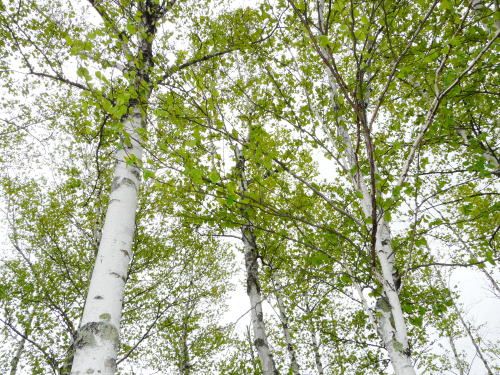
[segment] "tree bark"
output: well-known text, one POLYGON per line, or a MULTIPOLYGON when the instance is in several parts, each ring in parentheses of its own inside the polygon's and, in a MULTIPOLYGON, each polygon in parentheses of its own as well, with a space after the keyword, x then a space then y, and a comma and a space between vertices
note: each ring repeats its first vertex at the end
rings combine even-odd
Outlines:
POLYGON ((11 369, 9 374, 12 375, 16 375, 18 367, 24 348, 26 341, 26 339, 30 333, 31 328, 34 317, 34 313, 35 311, 33 308, 29 316, 24 333, 24 337, 21 337, 21 339, 18 344, 17 348, 16 353, 12 359, 11 362, 11 369))
POLYGON ((449 336, 449 340, 456 363, 456 366, 459 372, 459 375, 466 375, 464 371, 464 362, 460 358, 459 352, 457 350, 453 336, 454 335, 450 332, 449 336))
MULTIPOLYGON (((248 216, 246 207, 241 207, 241 213, 247 223, 241 227, 242 240, 244 247, 245 262, 247 283, 247 294, 249 298, 251 307, 251 318, 254 337, 254 342, 262 367, 263 375, 279 375, 268 342, 262 308, 262 299, 259 277, 258 252, 255 235, 251 221, 248 216)), ((248 187, 245 171, 245 160, 239 146, 235 146, 235 152, 240 192, 243 194, 247 191, 248 187)))
MULTIPOLYGON (((116 361, 124 288, 127 277, 129 261, 132 256, 132 248, 135 226, 135 219, 140 181, 140 169, 134 164, 130 165, 125 161, 133 154, 137 160, 141 160, 142 154, 142 147, 132 136, 130 143, 116 152, 116 163, 107 210, 98 252, 91 279, 82 319, 74 344, 75 349, 71 375, 80 375, 92 373, 106 375, 113 375, 116 371, 116 361)), ((124 129, 129 135, 134 135, 137 129, 143 126, 141 110, 137 105, 130 116, 124 122, 124 129)))
POLYGON ((300 367, 298 363, 296 354, 295 347, 292 340, 289 328, 289 321, 283 300, 279 292, 282 288, 278 279, 276 279, 274 275, 271 275, 274 288, 274 292, 278 307, 279 315, 287 349, 290 359, 290 373, 300 375, 300 367))
MULTIPOLYGON (((318 374, 319 375, 324 375, 324 368, 321 359, 321 357, 319 345, 317 339, 317 333, 314 327, 314 325, 313 321, 309 320, 309 330, 311 335, 311 339, 312 347, 315 359, 315 363, 318 374)), ((308 297, 306 296, 306 312, 309 316, 312 312, 309 305, 308 297)))
MULTIPOLYGON (((138 99, 129 100, 129 113, 123 120, 124 132, 121 147, 115 154, 116 162, 106 214, 99 244, 99 248, 91 278, 80 327, 73 345, 75 349, 71 374, 78 375, 93 373, 103 375, 114 375, 117 367, 116 363, 124 289, 128 274, 129 261, 132 257, 132 249, 141 172, 138 166, 142 159, 143 147, 138 139, 138 130, 145 127, 146 110, 151 92, 150 73, 153 66, 152 44, 156 33, 157 22, 166 12, 165 4, 161 6, 153 2, 145 1, 138 4, 142 16, 137 25, 145 31, 137 34, 137 49, 135 58, 126 64, 124 70, 135 70, 135 77, 130 80, 130 88, 138 99)), ((123 42, 125 54, 129 50, 124 40, 123 42)))
MULTIPOLYGON (((398 272, 395 266, 395 260, 389 224, 381 217, 382 210, 374 204, 375 191, 370 192, 363 179, 362 175, 359 171, 355 148, 353 146, 349 135, 340 115, 337 115, 337 131, 345 147, 345 156, 349 170, 353 171, 352 178, 354 189, 361 193, 361 205, 365 216, 373 218, 372 229, 375 233, 375 247, 374 251, 380 265, 380 273, 373 267, 379 282, 382 286, 382 295, 378 299, 376 305, 376 314, 379 318, 378 323, 378 332, 389 355, 396 375, 416 375, 410 356, 411 352, 409 346, 406 326, 399 298, 398 291, 400 281, 398 272)), ((336 82, 330 70, 325 68, 330 88, 332 104, 337 114, 340 106, 337 100, 338 91, 336 82)), ((324 0, 318 3, 318 10, 319 24, 324 25, 324 0)), ((370 134, 364 134, 368 150, 370 134)), ((366 108, 368 98, 366 97, 362 99, 366 108)), ((322 46, 322 55, 327 56, 326 50, 322 46)), ((376 168, 375 164, 371 168, 376 168)), ((375 259, 371 260, 375 263, 375 259)))

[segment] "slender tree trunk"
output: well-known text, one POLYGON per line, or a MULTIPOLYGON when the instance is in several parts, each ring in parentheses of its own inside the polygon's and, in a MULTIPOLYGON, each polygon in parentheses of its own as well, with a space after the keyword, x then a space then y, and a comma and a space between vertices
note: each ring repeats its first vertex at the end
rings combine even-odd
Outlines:
POLYGON ((464 363, 460 358, 459 354, 457 350, 453 336, 451 332, 450 332, 449 336, 449 340, 456 363, 456 366, 459 372, 459 375, 466 375, 464 371, 464 363))
MULTIPOLYGON (((400 280, 395 264, 394 252, 392 248, 392 239, 389 225, 381 216, 382 211, 378 206, 373 207, 372 195, 363 180, 363 176, 359 171, 355 149, 352 144, 350 137, 345 127, 343 118, 338 113, 337 118, 337 131, 345 146, 345 153, 348 168, 353 171, 352 178, 354 188, 361 193, 361 206, 366 217, 373 217, 374 222, 371 227, 376 224, 377 228, 375 240, 375 255, 379 262, 381 271, 380 273, 375 269, 376 276, 381 284, 383 293, 378 299, 376 305, 376 313, 379 318, 377 330, 389 354, 396 375, 416 375, 415 371, 410 358, 410 350, 408 341, 407 330, 399 298, 398 291, 400 280)), ((340 106, 337 100, 337 84, 330 70, 326 69, 328 79, 331 92, 332 104, 337 113, 340 106)), ((318 4, 319 25, 324 25, 324 0, 320 0, 318 4)), ((327 56, 326 50, 322 47, 322 53, 327 56)), ((369 134, 364 136, 369 143, 369 134)), ((368 100, 366 96, 365 100, 365 107, 368 100)))
MULTIPOLYGON (((375 253, 380 265, 381 272, 376 271, 378 279, 382 286, 383 295, 378 298, 376 305, 376 314, 379 318, 378 327, 378 332, 390 356, 396 375, 416 375, 411 361, 406 324, 404 318, 399 298, 398 290, 400 282, 399 274, 395 266, 395 259, 392 247, 392 238, 389 224, 381 217, 379 208, 375 207, 377 214, 377 228, 375 244, 375 253)), ((366 217, 372 217, 372 198, 360 174, 356 173, 353 177, 354 187, 362 196, 361 206, 366 217)), ((354 149, 346 130, 339 121, 338 130, 346 148, 346 157, 349 168, 354 171, 357 167, 354 156, 354 149)), ((333 79, 330 75, 330 85, 334 85, 333 79)))
POLYGON ((19 362, 23 352, 26 340, 25 338, 21 338, 21 340, 18 344, 18 346, 15 354, 11 361, 11 366, 10 375, 16 375, 19 362))
POLYGON ((389 354, 394 370, 397 375, 412 375, 416 374, 410 358, 411 353, 409 347, 406 325, 400 303, 398 291, 398 273, 394 266, 394 253, 391 244, 392 240, 388 224, 382 218, 379 222, 379 233, 377 234, 376 253, 382 269, 381 280, 383 292, 382 296, 378 298, 376 305, 376 311, 379 318, 379 333, 389 354))
POLYGON ((188 340, 188 336, 187 321, 183 321, 182 331, 182 335, 181 350, 180 357, 181 355, 180 368, 180 374, 183 375, 187 375, 191 374, 191 368, 189 350, 188 340))
POLYGON ((26 339, 30 333, 31 328, 34 317, 34 313, 35 311, 33 308, 32 310, 29 314, 29 316, 27 324, 24 333, 24 337, 21 337, 21 339, 18 343, 16 352, 14 356, 11 361, 11 369, 9 374, 12 375, 16 375, 18 367, 24 348, 26 341, 26 339))
MULTIPOLYGON (((314 355, 315 359, 315 363, 318 375, 324 375, 324 368, 321 359, 319 344, 317 338, 317 333, 314 327, 314 324, 312 320, 308 320, 308 326, 311 336, 311 342, 314 355)), ((312 313, 309 304, 308 297, 306 296, 306 313, 310 316, 312 313)))
MULTIPOLYGON (((247 293, 250 301, 251 309, 251 318, 254 337, 254 344, 257 350, 262 367, 263 375, 274 375, 279 374, 276 367, 268 342, 262 308, 262 298, 259 277, 258 252, 255 235, 251 221, 248 217, 247 210, 244 206, 241 210, 241 214, 248 223, 241 227, 242 238, 244 249, 247 283, 247 293)), ((247 190, 248 186, 245 171, 245 160, 239 146, 235 146, 235 153, 236 158, 240 192, 244 194, 247 190)))
POLYGON ((483 352, 475 338, 471 329, 469 325, 465 320, 460 310, 454 302, 453 304, 454 309, 459 319, 476 351, 476 352, 484 366, 487 371, 487 375, 493 375, 494 373, 491 368, 483 352))
POLYGON ((274 292, 277 302, 278 309, 283 332, 286 344, 287 350, 289 354, 290 360, 290 373, 300 375, 300 368, 298 363, 297 358, 295 347, 292 340, 289 328, 289 322, 284 303, 280 293, 280 291, 282 288, 278 279, 273 275, 271 275, 274 288, 274 292))

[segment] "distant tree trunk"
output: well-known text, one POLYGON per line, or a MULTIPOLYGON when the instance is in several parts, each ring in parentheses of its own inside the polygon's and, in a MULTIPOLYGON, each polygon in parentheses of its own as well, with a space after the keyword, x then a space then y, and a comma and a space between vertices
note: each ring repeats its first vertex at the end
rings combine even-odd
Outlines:
POLYGON ((18 343, 15 355, 14 356, 11 361, 11 369, 9 374, 12 375, 16 375, 19 363, 23 353, 25 344, 26 343, 26 339, 30 333, 35 311, 33 308, 29 315, 28 319, 24 333, 24 337, 21 337, 21 339, 18 343))
POLYGON ((455 358, 456 364, 456 366, 459 372, 459 375, 466 375, 464 371, 464 363, 460 358, 459 354, 457 350, 453 336, 451 332, 450 331, 449 337, 450 345, 452 349, 453 354, 455 358))
POLYGON ((274 289, 275 298, 276 298, 282 328, 288 353, 290 358, 290 373, 300 375, 300 368, 298 364, 297 357, 295 349, 291 336, 289 328, 289 321, 283 300, 280 294, 280 290, 282 289, 281 285, 278 279, 272 274, 272 281, 274 289))
MULTIPOLYGON (((257 350, 262 367, 263 375, 274 375, 279 374, 276 367, 269 345, 266 332, 262 308, 262 298, 259 277, 258 252, 255 235, 251 221, 248 216, 247 209, 243 206, 241 213, 247 224, 243 225, 241 229, 242 239, 244 248, 247 284, 247 293, 249 297, 251 308, 251 318, 254 337, 254 344, 257 350)), ((239 146, 235 146, 235 153, 237 164, 238 180, 240 191, 243 195, 247 191, 248 187, 245 171, 245 160, 239 146)))
MULTIPOLYGON (((317 333, 315 329, 313 321, 309 319, 308 324, 309 331, 311 335, 311 342, 314 355, 315 359, 315 363, 318 375, 324 375, 324 368, 322 363, 319 345, 317 339, 317 333)), ((312 312, 309 305, 308 296, 306 296, 306 312, 309 316, 312 312)))
POLYGON ((188 337, 188 332, 187 321, 185 320, 182 325, 181 341, 180 346, 181 344, 180 357, 180 375, 191 375, 191 367, 189 350, 188 337))
POLYGON ((453 305, 455 311, 470 340, 474 347, 477 354, 484 366, 487 371, 487 375, 493 375, 494 373, 489 365, 488 361, 484 355, 483 351, 480 347, 474 336, 469 324, 465 320, 460 310, 454 302, 453 305))

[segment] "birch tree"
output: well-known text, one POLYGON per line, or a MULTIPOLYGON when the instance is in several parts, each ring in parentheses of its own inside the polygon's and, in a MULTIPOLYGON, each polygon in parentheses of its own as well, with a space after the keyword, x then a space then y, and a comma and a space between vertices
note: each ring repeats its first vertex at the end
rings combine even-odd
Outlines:
MULTIPOLYGON (((465 25, 470 21, 478 23, 469 3, 463 3, 460 11, 446 2, 428 4, 400 5, 392 4, 314 3, 287 1, 286 5, 294 11, 288 20, 300 24, 303 38, 292 29, 283 38, 288 42, 297 38, 294 46, 282 59, 288 58, 297 76, 290 76, 290 82, 302 83, 304 90, 296 95, 306 99, 305 105, 295 109, 292 104, 298 89, 286 80, 277 79, 284 72, 270 73, 270 63, 265 68, 272 84, 286 109, 292 113, 286 119, 305 135, 330 158, 334 159, 350 179, 361 209, 361 216, 345 214, 356 223, 365 223, 370 239, 366 247, 372 276, 381 289, 374 310, 377 320, 377 330, 390 357, 396 373, 415 373, 408 334, 408 323, 405 319, 400 288, 414 260, 411 251, 397 261, 390 221, 392 212, 399 206, 404 195, 412 190, 408 182, 411 167, 421 168, 420 153, 424 152, 423 142, 445 126, 441 116, 446 116, 448 104, 461 96, 455 93, 475 85, 473 72, 481 64, 487 67, 492 48, 499 32, 482 31, 480 39, 466 39, 475 55, 467 60, 460 60, 460 49, 454 38, 478 31, 465 25), (413 133, 403 136, 409 143, 402 153, 403 164, 392 163, 384 157, 379 148, 391 137, 390 129, 383 126, 382 114, 398 118, 393 110, 400 108, 399 103, 414 108, 422 114, 415 122, 411 117, 406 120, 415 126, 413 133), (324 101, 314 102, 314 87, 302 73, 324 75, 331 111, 324 110, 324 101), (410 56, 420 53, 418 45, 424 43, 425 34, 433 38, 439 51, 443 51, 442 57, 425 52, 422 66, 410 56), (424 94, 419 98, 411 91, 401 100, 390 101, 396 87, 403 87, 395 83, 397 79, 411 87, 421 86, 424 94), (454 21, 441 34, 432 26, 436 20, 442 21, 445 15, 454 14, 454 21), (398 12, 409 12, 417 20, 407 32, 399 27, 408 28, 408 23, 398 21, 398 12), (317 55, 313 59, 318 65, 307 66, 304 50, 309 48, 317 55), (412 68, 421 69, 423 80, 412 78, 408 84, 406 77, 412 68), (308 112, 314 124, 310 126, 302 125, 300 116, 308 112), (402 32, 396 36, 395 29, 402 32), (319 70, 320 63, 325 68, 319 70)), ((496 167, 491 162, 485 175, 489 177, 496 167)), ((310 184, 310 189, 321 197, 321 191, 310 184)), ((285 113, 283 109, 275 106, 277 116, 285 113)), ((421 184, 417 174, 416 189, 421 184)), ((413 238, 412 246, 421 241, 413 238)), ((402 148, 393 143, 393 150, 402 148)), ((366 313, 375 317, 368 307, 366 313)), ((333 205, 334 210, 344 213, 333 205)))
MULTIPOLYGON (((34 3, 11 6, 6 14, 2 15, 2 26, 28 75, 58 82, 82 90, 84 97, 90 99, 83 107, 95 104, 108 113, 108 118, 112 119, 111 130, 119 134, 121 139, 114 157, 115 163, 108 206, 99 240, 99 247, 79 330, 73 345, 75 349, 72 373, 81 373, 90 370, 113 374, 116 370, 116 355, 122 306, 124 285, 128 277, 128 264, 131 259, 141 170, 143 149, 141 137, 145 136, 149 101, 153 89, 179 70, 232 51, 227 42, 219 43, 214 39, 203 45, 190 60, 183 52, 178 55, 177 66, 168 65, 168 57, 163 55, 155 60, 153 44, 166 45, 170 36, 162 32, 162 41, 155 41, 160 25, 176 19, 171 16, 181 10, 172 10, 183 5, 174 2, 161 2, 149 1, 120 4, 90 1, 87 8, 80 5, 63 8, 57 3, 39 5, 34 3), (80 11, 88 11, 97 22, 97 26, 92 25, 92 21, 75 24, 61 22, 61 16, 67 15, 70 21, 80 11), (68 78, 64 61, 70 59, 78 64, 77 79, 68 78), (27 30, 35 20, 33 14, 44 16, 44 25, 36 29, 35 35, 28 35, 27 30), (88 31, 85 40, 77 36, 86 26, 88 31), (160 66, 165 63, 168 71, 155 68, 155 63, 160 66), (119 75, 116 79, 106 77, 109 72, 119 75), (93 83, 94 75, 100 83, 93 83), (62 14, 57 14, 54 9, 60 9, 62 14), (109 48, 99 49, 103 44, 109 48), (210 50, 211 46, 221 49, 210 50), (118 95, 112 96, 113 91, 118 95)), ((184 9, 187 14, 190 10, 188 5, 184 9)), ((101 128, 111 126, 104 123, 101 128)))
POLYGON ((89 371, 133 373, 148 363, 154 370, 187 373, 258 373, 257 356, 265 373, 283 371, 324 374, 379 374, 391 366, 396 374, 442 373, 465 369, 457 342, 469 326, 458 327, 454 321, 452 293, 438 282, 438 269, 474 268, 498 291, 494 266, 498 261, 497 197, 498 159, 496 44, 495 2, 441 1, 426 2, 272 1, 228 12, 223 3, 145 1, 90 1, 86 3, 22 2, 0 5, 0 61, 3 87, 12 97, 2 102, 15 113, 0 117, 3 165, 9 170, 2 182, 4 195, 15 210, 11 248, 16 255, 2 263, 2 277, 15 293, 0 289, 5 338, 25 345, 21 357, 12 350, 4 364, 19 357, 19 369, 30 363, 32 371, 85 373, 89 371), (245 268, 257 354, 245 338, 215 321, 222 306, 232 265, 223 237, 242 242, 246 258, 245 268), (262 314, 263 299, 276 309, 276 317, 262 314), (37 310, 30 325, 20 312, 37 310), (42 148, 54 150, 52 159, 39 157, 42 148), (49 171, 56 176, 46 184, 43 176, 49 171), (39 175, 24 176, 37 168, 39 175), (449 337, 445 344, 435 337, 449 337), (254 125, 245 129, 250 116, 254 125))

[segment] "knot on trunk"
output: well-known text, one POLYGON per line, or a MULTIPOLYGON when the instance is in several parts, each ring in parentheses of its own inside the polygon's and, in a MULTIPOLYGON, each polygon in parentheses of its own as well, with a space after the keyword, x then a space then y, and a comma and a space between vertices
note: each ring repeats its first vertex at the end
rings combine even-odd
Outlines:
POLYGON ((117 328, 113 325, 107 322, 100 321, 102 322, 91 322, 87 323, 81 327, 78 331, 76 338, 73 345, 75 349, 83 348, 97 345, 97 339, 104 340, 108 340, 113 342, 118 347, 118 340, 119 336, 117 328))

